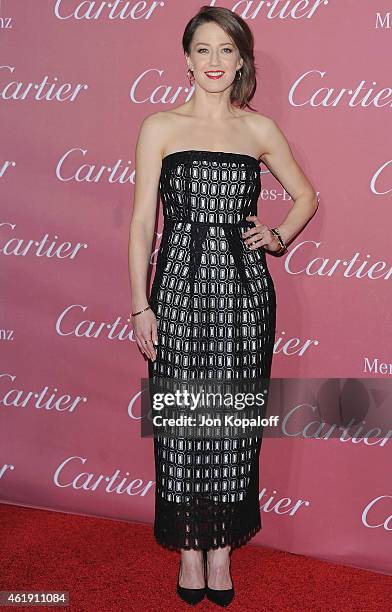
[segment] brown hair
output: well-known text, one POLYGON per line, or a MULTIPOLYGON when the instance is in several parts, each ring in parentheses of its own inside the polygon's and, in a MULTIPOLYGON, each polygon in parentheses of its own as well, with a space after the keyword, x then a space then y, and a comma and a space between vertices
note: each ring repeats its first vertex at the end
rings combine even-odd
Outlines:
POLYGON ((201 25, 208 22, 214 22, 224 30, 234 42, 243 60, 243 64, 241 68, 241 78, 236 78, 231 89, 230 102, 234 105, 240 108, 247 107, 251 110, 256 110, 249 105, 249 102, 253 97, 256 90, 256 71, 254 59, 254 40, 252 32, 246 22, 238 15, 234 12, 226 8, 220 7, 211 7, 205 4, 199 11, 186 25, 182 39, 183 50, 189 55, 191 43, 196 29, 201 25))

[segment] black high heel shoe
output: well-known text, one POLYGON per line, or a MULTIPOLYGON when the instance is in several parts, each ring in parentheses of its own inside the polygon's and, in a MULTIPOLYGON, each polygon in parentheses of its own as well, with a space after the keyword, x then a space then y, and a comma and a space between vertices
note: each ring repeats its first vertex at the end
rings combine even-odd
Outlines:
POLYGON ((179 579, 181 567, 181 559, 180 562, 178 575, 177 582, 177 592, 181 599, 190 605, 194 605, 202 601, 205 596, 206 592, 206 587, 198 588, 189 588, 181 587, 179 583, 179 579))
MULTIPOLYGON (((205 561, 206 590, 206 594, 208 599, 212 602, 220 606, 226 607, 230 604, 234 597, 235 593, 234 589, 234 585, 229 589, 222 590, 218 589, 211 589, 208 585, 207 557, 207 552, 206 550, 204 555, 205 561)), ((230 577, 233 585, 233 580, 230 571, 230 577)))

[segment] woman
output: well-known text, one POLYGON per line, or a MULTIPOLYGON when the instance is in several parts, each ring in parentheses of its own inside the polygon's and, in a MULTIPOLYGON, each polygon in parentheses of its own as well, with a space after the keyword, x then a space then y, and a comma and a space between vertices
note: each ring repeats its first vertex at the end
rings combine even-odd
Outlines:
MULTIPOLYGON (((131 320, 139 349, 148 359, 149 379, 238 379, 269 378, 274 344, 276 303, 274 285, 267 266, 265 252, 281 254, 318 208, 316 193, 293 157, 288 142, 273 120, 256 112, 245 111, 256 89, 252 34, 245 21, 229 9, 204 6, 186 26, 182 40, 190 81, 195 87, 193 96, 188 102, 170 110, 152 114, 143 121, 136 146, 136 182, 130 234, 129 260, 132 295, 131 320), (257 217, 257 202, 260 191, 260 160, 268 166, 295 201, 291 209, 278 228, 270 228, 257 217), (151 295, 147 298, 147 277, 155 222, 158 188, 163 203, 164 226, 151 295)), ((160 545, 182 552, 176 592, 190 604, 198 603, 206 593, 211 601, 226 607, 233 598, 234 590, 230 572, 231 551, 245 543, 261 528, 258 492, 258 467, 261 437, 197 439, 161 435, 154 437, 156 477, 155 536, 160 545)))

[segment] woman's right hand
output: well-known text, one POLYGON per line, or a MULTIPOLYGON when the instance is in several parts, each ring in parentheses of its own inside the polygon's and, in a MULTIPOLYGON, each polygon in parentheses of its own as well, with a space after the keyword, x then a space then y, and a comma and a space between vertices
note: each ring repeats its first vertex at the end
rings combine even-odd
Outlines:
POLYGON ((156 352, 154 348, 154 344, 158 344, 157 323, 156 317, 153 311, 150 309, 131 318, 133 328, 137 343, 141 352, 154 362, 156 358, 156 352))

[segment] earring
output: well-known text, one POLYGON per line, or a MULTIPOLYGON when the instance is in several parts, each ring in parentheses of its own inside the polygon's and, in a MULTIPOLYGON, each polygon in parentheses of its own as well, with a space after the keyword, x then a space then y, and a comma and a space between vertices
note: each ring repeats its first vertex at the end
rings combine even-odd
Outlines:
POLYGON ((240 80, 242 76, 242 71, 240 68, 237 73, 237 75, 236 80, 240 80))
POLYGON ((191 86, 192 86, 192 83, 193 85, 191 78, 192 80, 192 76, 194 81, 193 71, 189 69, 188 68, 187 75, 187 76, 191 86))

